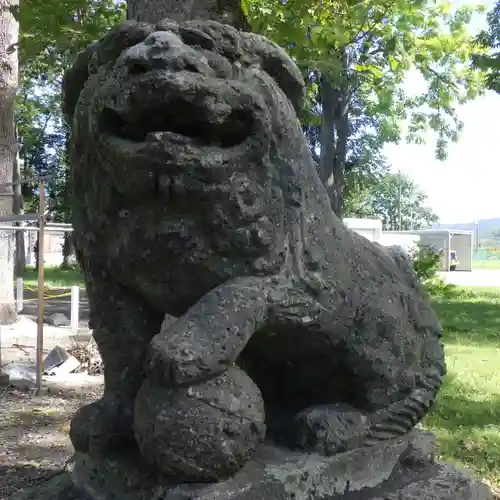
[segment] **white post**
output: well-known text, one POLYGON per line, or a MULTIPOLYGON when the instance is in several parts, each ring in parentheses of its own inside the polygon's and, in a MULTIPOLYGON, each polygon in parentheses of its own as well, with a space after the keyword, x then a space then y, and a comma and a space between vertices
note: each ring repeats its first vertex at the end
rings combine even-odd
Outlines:
POLYGON ((79 286, 71 286, 71 315, 70 319, 71 323, 71 328, 76 331, 79 327, 79 286))
POLYGON ((18 313, 22 311, 23 309, 23 303, 24 285, 23 278, 19 277, 17 278, 16 279, 16 308, 18 313))

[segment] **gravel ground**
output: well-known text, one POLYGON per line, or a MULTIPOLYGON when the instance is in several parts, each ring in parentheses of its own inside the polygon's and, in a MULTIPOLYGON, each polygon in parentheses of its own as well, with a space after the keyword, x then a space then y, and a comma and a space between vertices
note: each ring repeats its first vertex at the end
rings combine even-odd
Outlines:
MULTIPOLYGON (((36 349, 37 325, 29 315, 21 315, 14 325, 0 328, 0 336, 1 370, 10 374, 12 387, 0 387, 0 500, 13 500, 19 498, 14 493, 36 484, 43 485, 50 478, 57 483, 61 477, 68 483, 69 476, 60 473, 66 469, 73 452, 68 435, 70 419, 79 407, 101 397, 103 387, 103 376, 92 377, 82 373, 44 377, 42 395, 36 397, 31 389, 35 383, 19 374, 29 370, 34 370, 36 349)), ((67 349, 75 346, 73 332, 69 329, 51 327, 46 325, 44 329, 44 350, 46 355, 56 344, 67 349)), ((20 497, 38 500, 67 500, 77 497, 35 493, 34 496, 20 497)), ((82 333, 90 334, 88 328, 82 333)))
MULTIPOLYGON (((1 388, 0 393, 0 500, 12 499, 14 492, 52 479, 66 469, 72 455, 73 451, 68 435, 69 423, 72 416, 79 407, 100 397, 102 393, 102 386, 81 389, 65 390, 58 393, 38 396, 12 388, 1 388)), ((64 498, 76 498, 67 494, 64 498)), ((42 498, 37 493, 33 498, 42 498)))

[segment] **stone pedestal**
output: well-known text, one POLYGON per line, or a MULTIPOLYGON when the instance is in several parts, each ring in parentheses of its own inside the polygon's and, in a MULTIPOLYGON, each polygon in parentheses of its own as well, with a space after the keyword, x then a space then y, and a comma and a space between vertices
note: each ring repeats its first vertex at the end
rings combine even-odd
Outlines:
POLYGON ((174 484, 140 460, 137 452, 97 459, 77 453, 73 476, 74 484, 94 500, 328 500, 490 500, 492 496, 487 487, 456 468, 433 460, 434 439, 432 435, 415 431, 403 439, 387 442, 371 448, 363 448, 330 457, 295 452, 268 444, 264 445, 239 473, 229 480, 216 483, 200 484, 174 484))

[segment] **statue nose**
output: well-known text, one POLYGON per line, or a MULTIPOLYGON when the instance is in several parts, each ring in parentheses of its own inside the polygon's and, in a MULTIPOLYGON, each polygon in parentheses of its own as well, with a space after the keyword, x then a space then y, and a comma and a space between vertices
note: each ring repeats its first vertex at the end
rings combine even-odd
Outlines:
POLYGON ((210 69, 205 59, 192 48, 184 43, 176 34, 169 32, 153 32, 144 41, 126 50, 120 58, 122 63, 127 69, 129 74, 139 74, 154 70, 185 70, 202 73, 207 73, 210 69))

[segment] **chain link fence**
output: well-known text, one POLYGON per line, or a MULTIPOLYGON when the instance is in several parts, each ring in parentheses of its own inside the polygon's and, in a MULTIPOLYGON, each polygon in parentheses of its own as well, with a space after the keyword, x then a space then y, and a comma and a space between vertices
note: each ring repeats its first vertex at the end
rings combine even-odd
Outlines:
POLYGON ((483 247, 473 251, 473 268, 490 268, 494 269, 496 268, 500 269, 500 248, 493 247, 491 248, 483 247))

